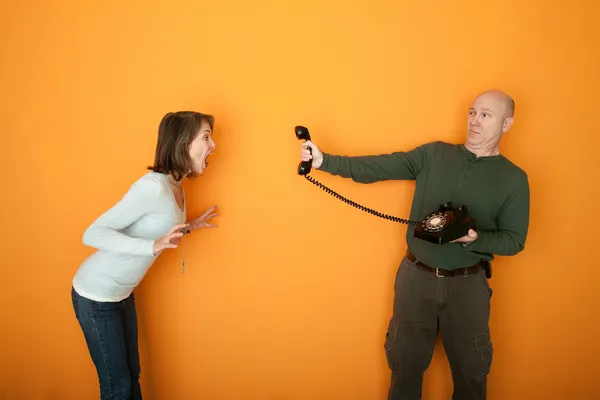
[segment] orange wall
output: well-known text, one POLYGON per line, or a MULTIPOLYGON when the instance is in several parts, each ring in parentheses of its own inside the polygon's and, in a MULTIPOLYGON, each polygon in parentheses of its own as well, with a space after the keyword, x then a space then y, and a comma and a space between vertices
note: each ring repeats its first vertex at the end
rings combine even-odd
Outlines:
MULTIPOLYGON (((504 153, 529 173, 532 193, 531 231, 524 254, 495 262, 492 327, 495 349, 489 400, 586 399, 599 398, 596 295, 598 229, 583 226, 589 212, 597 208, 599 111, 598 6, 594 0, 508 2, 445 1, 355 2, 306 0, 293 2, 223 0, 211 2, 150 1, 89 3, 69 0, 52 5, 41 1, 3 2, 0 6, 0 69, 4 186, 0 219, 2 339, 0 343, 0 399, 94 399, 98 394, 96 375, 70 305, 70 281, 80 262, 92 251, 81 243, 82 232, 102 212, 116 202, 152 160, 158 122, 166 111, 193 109, 217 115, 216 148, 206 176, 186 185, 191 216, 217 203, 221 213, 218 229, 199 232, 185 240, 186 273, 180 274, 180 250, 163 255, 138 290, 143 389, 148 399, 384 400, 389 376, 382 346, 392 304, 393 277, 405 247, 405 227, 379 219, 345 205, 296 175, 300 146, 293 133, 294 124, 308 125, 315 141, 327 151, 355 155, 406 149, 430 140, 462 141, 469 103, 477 92, 492 87, 504 88, 516 98, 516 123, 501 146, 504 153)), ((413 182, 390 182, 364 186, 316 172, 315 177, 354 200, 389 214, 408 216, 413 182)), ((450 399, 451 381, 445 357, 439 346, 425 382, 425 400, 450 399)))

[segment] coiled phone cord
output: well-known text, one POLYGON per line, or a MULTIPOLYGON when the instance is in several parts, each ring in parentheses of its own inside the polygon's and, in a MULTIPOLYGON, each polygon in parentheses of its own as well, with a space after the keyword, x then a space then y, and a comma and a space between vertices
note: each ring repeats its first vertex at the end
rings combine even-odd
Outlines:
POLYGON ((366 212, 384 219, 390 220, 395 222, 402 223, 409 225, 416 225, 420 223, 419 221, 412 221, 385 214, 379 212, 363 206, 348 199, 329 188, 308 175, 303 175, 306 179, 318 187, 322 189, 328 193, 344 202, 366 212))

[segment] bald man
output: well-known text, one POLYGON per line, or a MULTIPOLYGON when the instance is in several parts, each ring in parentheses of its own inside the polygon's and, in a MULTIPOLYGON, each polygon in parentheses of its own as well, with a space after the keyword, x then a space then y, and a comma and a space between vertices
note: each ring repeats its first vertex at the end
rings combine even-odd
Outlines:
POLYGON ((488 283, 490 263, 495 255, 512 256, 523 250, 528 232, 530 197, 527 173, 500 154, 500 140, 513 124, 514 102, 510 96, 500 90, 489 90, 477 96, 468 111, 466 139, 463 145, 438 141, 425 144, 411 150, 379 155, 349 157, 324 153, 310 140, 302 144, 301 157, 303 161, 312 160, 312 168, 363 183, 369 183, 388 180, 417 180, 410 215, 411 220, 420 221, 443 204, 450 202, 455 206, 466 205, 470 216, 476 220, 476 228, 463 237, 441 245, 414 237, 414 226, 408 226, 406 237, 408 249, 399 266, 395 281, 394 309, 386 334, 384 348, 392 374, 388 400, 421 400, 423 374, 430 364, 437 335, 441 332, 454 383, 454 400, 486 399, 487 379, 492 363, 493 349, 489 327, 490 305, 492 290, 488 283))

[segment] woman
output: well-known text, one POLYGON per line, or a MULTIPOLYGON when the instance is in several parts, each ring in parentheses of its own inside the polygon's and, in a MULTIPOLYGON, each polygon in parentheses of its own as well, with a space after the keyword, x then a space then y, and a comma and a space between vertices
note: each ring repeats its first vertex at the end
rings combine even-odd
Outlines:
POLYGON ((82 263, 74 277, 72 284, 72 298, 75 314, 82 330, 99 378, 101 399, 142 399, 139 381, 140 370, 138 350, 137 321, 133 292, 155 260, 164 250, 177 247, 178 242, 183 235, 199 228, 215 227, 207 221, 216 215, 214 206, 196 220, 186 223, 186 211, 187 207, 181 182, 186 177, 192 179, 203 173, 207 165, 206 159, 216 147, 211 137, 215 117, 195 112, 176 112, 165 115, 160 123, 154 165, 147 168, 151 170, 134 182, 122 199, 90 225, 83 237, 84 244, 99 249, 82 263))

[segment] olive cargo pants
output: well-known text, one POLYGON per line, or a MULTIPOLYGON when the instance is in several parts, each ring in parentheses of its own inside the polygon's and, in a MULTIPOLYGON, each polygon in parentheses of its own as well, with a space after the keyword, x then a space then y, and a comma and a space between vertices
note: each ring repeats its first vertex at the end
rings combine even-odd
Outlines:
POLYGON ((470 275, 447 277, 438 277, 434 274, 421 268, 405 257, 401 263, 396 276, 393 315, 390 321, 384 346, 389 367, 392 372, 388 396, 388 400, 421 400, 423 376, 431 361, 438 332, 442 335, 444 349, 451 368, 454 385, 453 400, 486 400, 487 378, 491 366, 493 351, 489 328, 490 304, 492 293, 483 269, 476 273, 470 275))

